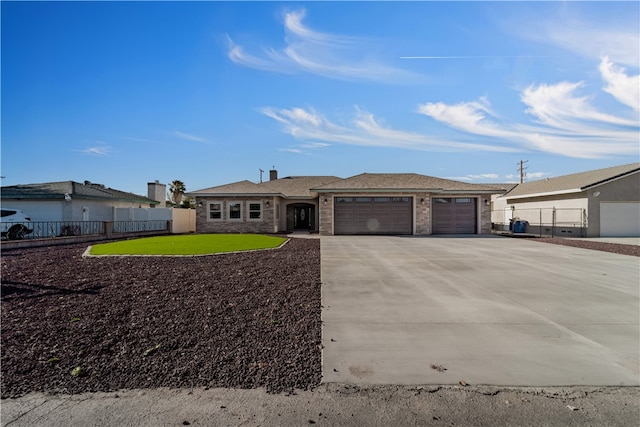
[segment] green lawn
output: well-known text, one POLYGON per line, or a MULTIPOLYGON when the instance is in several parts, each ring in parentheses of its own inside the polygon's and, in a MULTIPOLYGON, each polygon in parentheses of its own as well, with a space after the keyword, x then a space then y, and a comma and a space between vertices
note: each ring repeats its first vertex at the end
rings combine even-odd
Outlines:
POLYGON ((198 255, 250 250, 273 248, 277 247, 285 242, 287 238, 250 234, 194 234, 188 235, 162 236, 136 239, 93 245, 90 254, 95 255, 198 255))

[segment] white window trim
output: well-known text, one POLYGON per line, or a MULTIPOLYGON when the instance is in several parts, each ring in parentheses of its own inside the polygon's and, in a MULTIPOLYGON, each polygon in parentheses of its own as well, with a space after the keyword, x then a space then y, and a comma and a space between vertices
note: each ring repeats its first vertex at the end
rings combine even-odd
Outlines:
POLYGON ((226 216, 228 221, 232 221, 237 222, 243 221, 243 205, 242 201, 228 201, 227 204, 227 214, 226 216), (231 205, 235 205, 233 204, 238 204, 240 207, 240 218, 231 218, 231 205))
POLYGON ((264 212, 263 205, 262 201, 247 201, 246 204, 247 217, 247 221, 256 222, 262 222, 263 220, 264 212), (251 214, 250 205, 253 204, 258 204, 260 207, 260 218, 251 218, 251 214))
POLYGON ((220 222, 224 220, 224 205, 223 201, 208 201, 206 205, 207 207, 207 221, 216 222, 220 222), (220 218, 211 218, 210 214, 211 214, 210 204, 211 205, 213 204, 219 204, 220 206, 220 218))

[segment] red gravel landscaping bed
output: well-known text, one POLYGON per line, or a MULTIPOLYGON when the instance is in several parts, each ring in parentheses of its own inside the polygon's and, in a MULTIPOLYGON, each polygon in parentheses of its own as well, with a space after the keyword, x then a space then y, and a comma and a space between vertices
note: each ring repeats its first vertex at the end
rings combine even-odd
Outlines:
POLYGON ((630 245, 583 240, 579 240, 560 238, 534 238, 530 240, 546 243, 549 243, 601 251, 640 257, 640 246, 636 245, 630 245))
POLYGON ((1 349, 2 397, 15 397, 29 392, 74 393, 157 387, 206 387, 265 388, 270 392, 312 389, 321 381, 321 324, 320 241, 315 239, 293 239, 280 249, 263 251, 195 257, 82 257, 87 244, 2 251, 1 349))

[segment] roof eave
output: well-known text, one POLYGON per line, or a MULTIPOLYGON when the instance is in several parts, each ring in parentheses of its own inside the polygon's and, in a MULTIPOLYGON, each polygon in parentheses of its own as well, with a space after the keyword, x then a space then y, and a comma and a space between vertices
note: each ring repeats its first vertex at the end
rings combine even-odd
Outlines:
POLYGON ((614 181, 621 179, 634 174, 640 173, 640 169, 636 169, 631 171, 615 176, 593 183, 583 186, 582 189, 583 191, 589 189, 614 181))
POLYGON ((186 193, 184 194, 190 197, 248 197, 287 197, 280 193, 186 193))
POLYGON ((585 190, 581 188, 574 188, 576 189, 561 190, 549 192, 538 193, 528 194, 513 196, 506 194, 499 197, 510 199, 520 199, 540 197, 568 194, 580 193, 585 190))
POLYGON ((376 189, 366 188, 358 189, 353 188, 349 189, 311 189, 311 191, 322 193, 426 193, 437 193, 460 194, 496 194, 506 191, 504 190, 492 190, 462 189, 454 190, 430 188, 388 188, 376 189))

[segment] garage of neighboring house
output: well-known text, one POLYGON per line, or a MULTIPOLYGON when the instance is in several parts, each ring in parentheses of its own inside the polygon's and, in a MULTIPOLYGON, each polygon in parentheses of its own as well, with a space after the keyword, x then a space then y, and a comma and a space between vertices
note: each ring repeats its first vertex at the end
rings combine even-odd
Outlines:
POLYGON ((600 232, 601 236, 616 237, 640 236, 640 203, 636 202, 600 202, 600 232))
POLYGON ((413 230, 413 223, 412 210, 413 205, 411 197, 335 197, 334 220, 335 234, 391 234, 395 235, 412 234, 413 230))
POLYGON ((433 197, 433 217, 432 234, 475 234, 477 231, 477 213, 476 198, 466 197, 433 197))
POLYGON ((518 219, 526 224, 526 232, 534 234, 573 237, 640 237, 640 163, 628 164, 548 178, 519 184, 503 195, 495 197, 492 219, 496 229, 503 231, 508 229, 510 219, 518 219))

